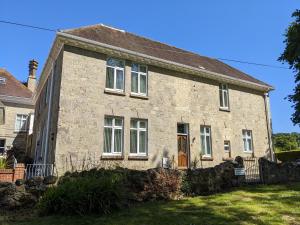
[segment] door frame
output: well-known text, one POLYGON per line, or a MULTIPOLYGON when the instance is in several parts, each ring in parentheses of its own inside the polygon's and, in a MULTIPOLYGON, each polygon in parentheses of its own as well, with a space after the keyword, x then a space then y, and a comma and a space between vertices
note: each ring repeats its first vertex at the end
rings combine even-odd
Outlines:
POLYGON ((178 164, 178 157, 179 159, 178 150, 178 136, 186 136, 187 138, 187 166, 185 167, 180 167, 178 166, 179 169, 186 169, 190 168, 190 138, 189 123, 179 122, 176 125, 176 140, 177 144, 176 142, 177 150, 177 166, 178 164), (184 125, 186 129, 186 133, 178 133, 178 125, 180 125, 180 124, 184 125))

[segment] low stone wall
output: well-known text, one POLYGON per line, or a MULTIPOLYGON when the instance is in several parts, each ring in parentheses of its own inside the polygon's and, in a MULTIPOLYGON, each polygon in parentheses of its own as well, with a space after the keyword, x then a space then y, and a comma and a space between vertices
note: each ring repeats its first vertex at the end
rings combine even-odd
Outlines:
POLYGON ((25 171, 25 165, 20 163, 19 165, 18 163, 14 169, 0 169, 0 182, 14 182, 19 179, 24 179, 25 171))
POLYGON ((260 170, 262 182, 266 184, 270 184, 283 183, 300 181, 300 165, 295 162, 290 162, 278 163, 272 162, 264 158, 260 158, 259 161, 260 170))
MULTIPOLYGON (((185 175, 183 178, 182 188, 184 193, 187 195, 205 195, 218 192, 224 191, 229 189, 240 185, 244 183, 245 177, 243 176, 236 176, 234 172, 235 168, 240 168, 244 166, 239 164, 238 160, 235 161, 228 161, 220 164, 214 167, 209 168, 195 169, 191 170, 187 170, 185 175)), ((243 161, 240 162, 243 163, 243 161)))

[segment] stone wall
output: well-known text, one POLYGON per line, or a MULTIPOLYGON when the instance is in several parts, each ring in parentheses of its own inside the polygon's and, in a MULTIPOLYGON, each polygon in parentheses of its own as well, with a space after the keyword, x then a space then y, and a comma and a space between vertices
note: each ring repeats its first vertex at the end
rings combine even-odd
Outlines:
POLYGON ((262 181, 263 183, 268 184, 284 183, 291 182, 299 182, 300 180, 300 164, 295 162, 290 162, 278 163, 272 162, 264 158, 260 158, 259 160, 260 170, 262 181))
POLYGON ((55 101, 57 113, 52 113, 51 123, 55 123, 51 129, 51 154, 55 156, 55 163, 59 172, 66 167, 66 159, 73 157, 82 159, 87 155, 92 155, 103 161, 110 161, 103 164, 115 164, 134 169, 146 169, 161 166, 162 158, 167 157, 174 160, 174 168, 177 167, 178 152, 177 147, 177 123, 189 123, 189 166, 198 162, 197 167, 210 167, 223 162, 223 158, 228 158, 228 154, 224 152, 224 140, 230 140, 232 152, 231 157, 239 155, 246 157, 250 154, 243 151, 242 129, 253 130, 254 154, 257 158, 266 155, 268 151, 268 137, 263 93, 229 84, 230 106, 230 111, 220 111, 219 106, 219 82, 148 65, 148 98, 138 98, 131 96, 131 62, 126 60, 125 77, 125 95, 117 95, 105 92, 106 60, 108 56, 103 54, 80 49, 66 45, 60 58, 62 67, 60 74, 55 74, 57 81, 55 95, 55 101), (123 156, 116 160, 105 159, 101 158, 103 150, 103 126, 105 115, 120 116, 124 118, 124 141, 123 156), (142 160, 129 158, 130 138, 130 118, 148 119, 148 156, 142 160), (200 159, 200 125, 210 125, 212 132, 212 157, 208 159, 200 159))

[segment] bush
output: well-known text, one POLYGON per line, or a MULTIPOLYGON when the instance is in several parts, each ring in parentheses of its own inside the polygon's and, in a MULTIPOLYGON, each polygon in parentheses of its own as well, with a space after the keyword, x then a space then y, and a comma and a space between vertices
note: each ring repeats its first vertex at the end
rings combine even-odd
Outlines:
POLYGON ((6 160, 5 158, 0 158, 0 169, 5 169, 7 165, 6 160))
POLYGON ((296 161, 294 160, 300 159, 300 152, 298 149, 297 151, 293 151, 279 152, 275 153, 275 154, 277 158, 278 159, 283 162, 292 161, 296 161))
POLYGON ((119 209, 127 204, 127 193, 123 186, 123 177, 118 174, 112 174, 109 176, 101 176, 101 180, 98 176, 77 176, 75 179, 71 177, 62 180, 56 187, 52 187, 48 189, 41 199, 38 205, 39 212, 43 215, 54 214, 76 214, 81 215, 93 213, 102 214, 107 214, 114 210, 119 209))

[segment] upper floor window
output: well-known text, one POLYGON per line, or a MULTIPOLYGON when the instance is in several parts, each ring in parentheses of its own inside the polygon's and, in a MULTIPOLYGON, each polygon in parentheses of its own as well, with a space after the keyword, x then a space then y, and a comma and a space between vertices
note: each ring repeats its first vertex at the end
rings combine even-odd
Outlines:
POLYGON ((252 132, 251 130, 243 130, 242 133, 243 137, 244 151, 245 152, 253 152, 253 147, 252 132))
POLYGON ((147 154, 147 121, 145 120, 132 119, 131 121, 130 132, 130 154, 133 155, 139 155, 146 156, 147 154))
POLYGON ((17 114, 15 124, 15 131, 19 132, 20 131, 26 131, 27 127, 27 119, 28 115, 22 114, 17 114))
POLYGON ((6 78, 2 77, 0 77, 0 84, 6 84, 6 78))
POLYGON ((220 84, 219 87, 219 92, 220 104, 220 108, 223 109, 229 109, 229 100, 228 85, 226 84, 220 84))
POLYGON ((200 130, 201 146, 201 151, 202 155, 207 157, 211 157, 212 153, 211 138, 211 130, 210 126, 200 126, 200 130))
POLYGON ((132 64, 131 73, 131 92, 135 94, 143 95, 147 95, 147 66, 143 65, 139 65, 139 64, 134 63, 132 64))
POLYGON ((116 59, 112 58, 109 58, 107 61, 106 76, 106 88, 118 91, 124 91, 124 72, 125 64, 123 60, 116 59))
POLYGON ((117 117, 105 116, 104 127, 104 154, 111 154, 120 155, 122 154, 123 144, 123 118, 119 117, 117 117))

